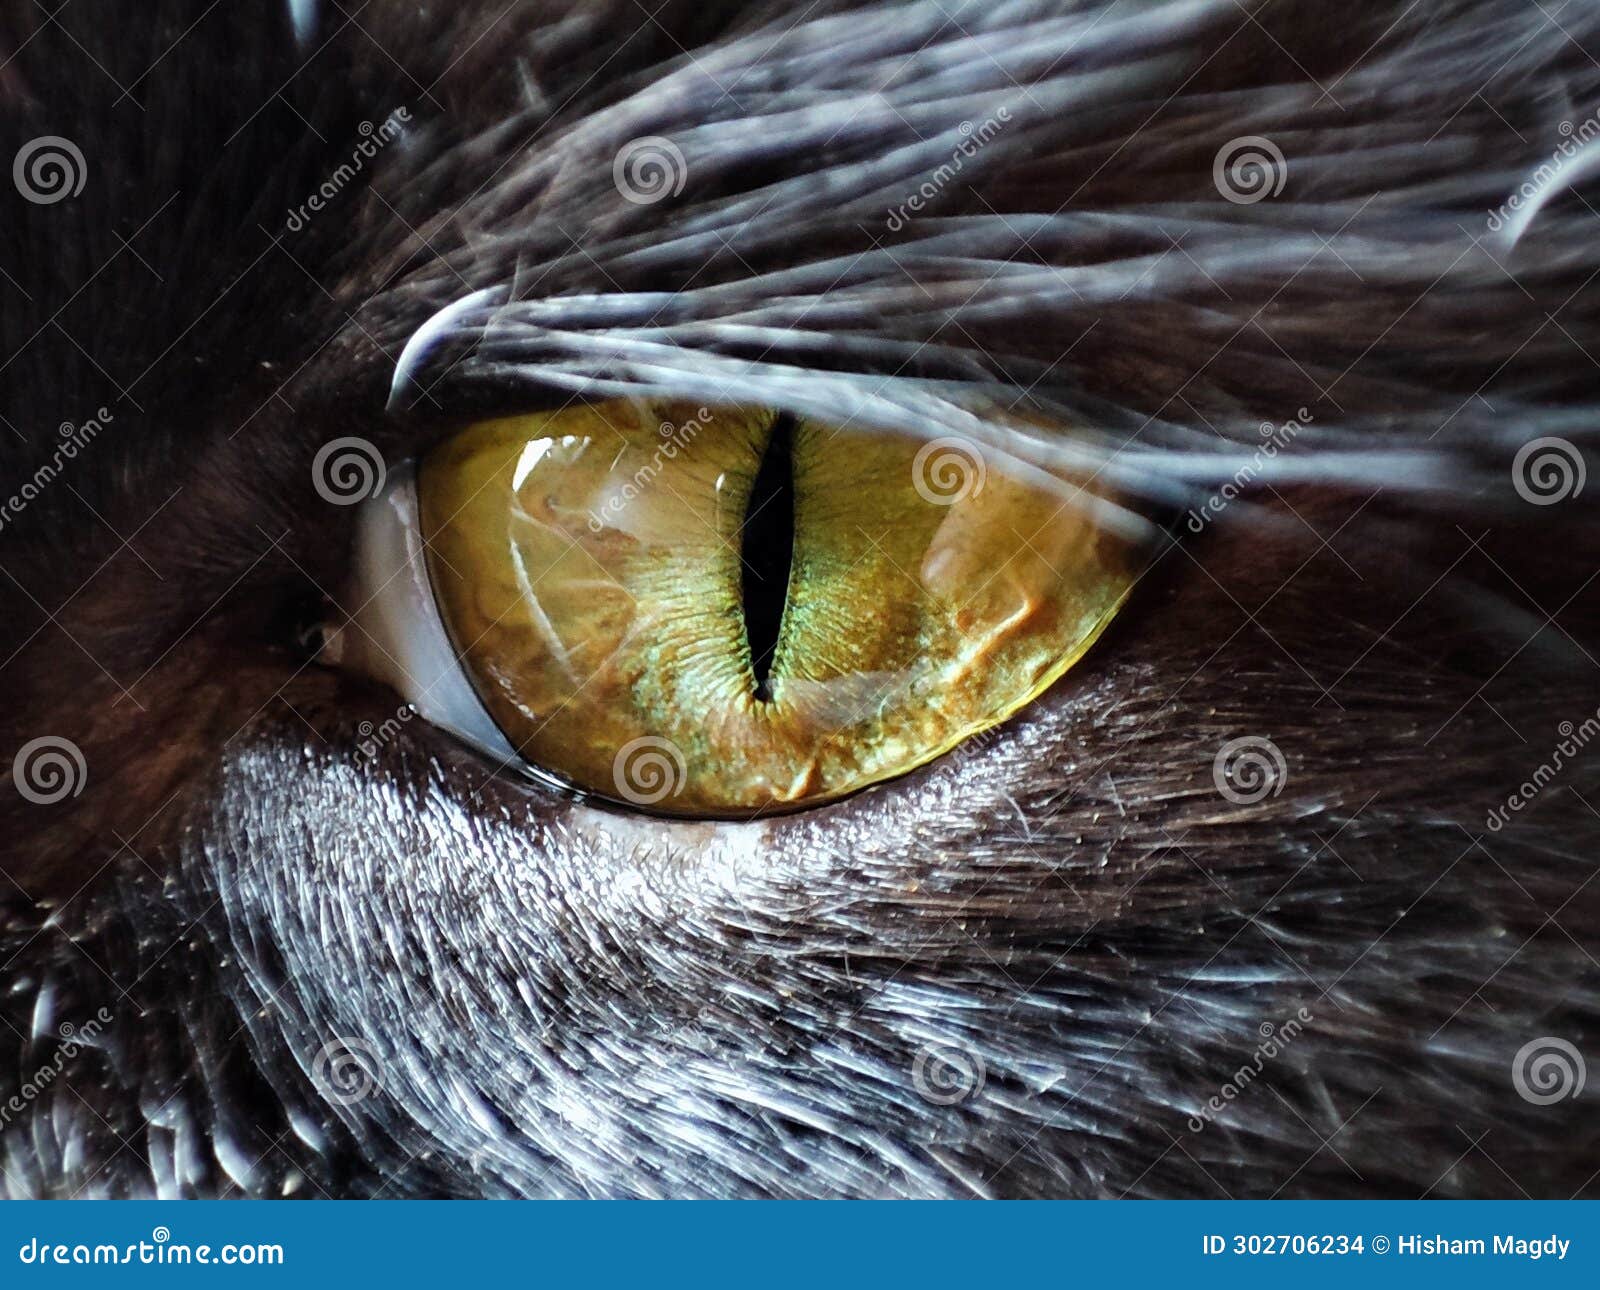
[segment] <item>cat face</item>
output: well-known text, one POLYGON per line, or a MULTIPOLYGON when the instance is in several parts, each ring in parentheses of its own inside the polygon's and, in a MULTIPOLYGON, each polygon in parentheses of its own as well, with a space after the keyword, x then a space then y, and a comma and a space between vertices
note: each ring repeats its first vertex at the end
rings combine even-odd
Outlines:
POLYGON ((0 488, 1 888, 2 1185, 14 1195, 1569 1195, 1591 1187, 1597 1128, 1560 1094, 1597 1041, 1598 612, 1590 493, 1598 256, 1580 165, 1600 34, 1593 19, 1503 3, 1370 5, 1356 16, 1309 4, 664 4, 235 7, 158 3, 113 24, 78 6, 0 19, 0 114, 15 167, 0 228, 0 488), (357 540, 380 492, 476 422, 622 398, 710 402, 966 444, 984 461, 1027 450, 1100 480, 1149 561, 1114 620, 1079 662, 1020 714, 908 774, 808 811, 697 819, 562 791, 453 736, 373 669, 357 540), (331 446, 356 444, 365 473, 331 476, 331 446))

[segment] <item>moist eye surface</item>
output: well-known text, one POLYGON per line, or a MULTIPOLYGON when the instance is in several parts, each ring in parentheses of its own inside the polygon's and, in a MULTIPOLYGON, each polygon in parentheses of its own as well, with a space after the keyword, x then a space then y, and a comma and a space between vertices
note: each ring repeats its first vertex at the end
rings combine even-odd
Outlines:
POLYGON ((682 815, 739 815, 833 800, 921 765, 1034 700, 1079 658, 1114 615, 1138 571, 1133 552, 1095 525, 1068 482, 1044 479, 969 443, 818 424, 767 410, 619 401, 478 423, 434 451, 421 465, 416 486, 433 590, 456 651, 490 715, 523 759, 548 775, 598 795, 682 815))

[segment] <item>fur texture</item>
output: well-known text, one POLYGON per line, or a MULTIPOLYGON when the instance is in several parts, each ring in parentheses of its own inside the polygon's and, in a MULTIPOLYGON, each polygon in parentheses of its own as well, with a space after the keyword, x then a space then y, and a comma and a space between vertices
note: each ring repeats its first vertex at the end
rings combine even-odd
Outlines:
POLYGON ((34 1089, 0 1131, 0 1183, 12 1194, 1566 1196, 1597 1191, 1594 1099, 1530 1102, 1512 1079, 1524 1045, 1555 1037, 1600 1062, 1600 751, 1578 756, 1502 831, 1484 821, 1600 702, 1594 494, 1536 507, 1512 486, 1518 450, 1546 435, 1592 449, 1599 387, 1593 178, 1580 170, 1510 242, 1491 218, 1600 106, 1600 18, 1497 0, 1369 3, 1354 14, 1300 1, 865 3, 455 5, 447 15, 390 0, 276 10, 166 2, 113 25, 80 4, 0 19, 8 150, 46 133, 75 139, 90 167, 81 196, 45 206, 3 193, 5 480, 31 479, 69 424, 110 408, 112 427, 0 532, 5 751, 45 734, 72 739, 89 768, 81 795, 41 807, 0 786, 2 1095, 34 1089), (768 405, 1099 469, 1127 501, 1122 519, 1153 538, 1250 468, 1251 487, 1197 534, 1179 525, 1134 602, 1089 659, 1021 720, 903 781, 808 815, 745 825, 672 824, 569 801, 505 778, 418 721, 366 760, 358 728, 393 713, 395 696, 311 661, 297 642, 347 585, 350 513, 317 499, 310 461, 336 435, 367 436, 395 463, 483 413, 633 391, 768 405), (1219 795, 1211 771, 1223 744, 1267 736, 1286 758, 1281 792, 1244 805, 1219 795), (683 189, 661 201, 628 201, 615 164, 632 141, 662 138, 682 155, 683 189), (1283 191, 1251 203, 1227 199, 1218 154, 1259 136, 1285 156, 1283 191), (113 1020, 39 1088, 65 1021, 81 1028, 103 1006, 113 1020), (1259 463, 1260 427, 1301 420, 1292 451, 1259 463), (403 107, 406 128, 356 167, 361 141, 403 107), (325 211, 290 218, 346 166, 325 211))

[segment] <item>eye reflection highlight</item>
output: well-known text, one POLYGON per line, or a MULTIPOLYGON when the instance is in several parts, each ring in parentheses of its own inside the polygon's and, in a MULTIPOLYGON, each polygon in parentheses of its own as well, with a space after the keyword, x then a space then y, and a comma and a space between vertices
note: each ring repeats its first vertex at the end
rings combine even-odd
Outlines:
POLYGON ((968 443, 796 421, 768 410, 617 401, 477 424, 434 451, 418 469, 417 494, 432 583, 445 626, 486 710, 517 752, 542 773, 598 795, 674 814, 729 817, 827 802, 918 767, 1030 703, 1079 659, 1113 617, 1139 571, 1136 551, 1092 521, 1092 508, 1072 504, 1073 491, 968 443))

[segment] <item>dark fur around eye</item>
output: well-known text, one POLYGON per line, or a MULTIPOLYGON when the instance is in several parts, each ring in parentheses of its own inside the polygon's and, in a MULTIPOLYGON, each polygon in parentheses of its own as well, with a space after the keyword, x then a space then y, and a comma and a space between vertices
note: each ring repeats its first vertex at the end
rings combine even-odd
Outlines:
POLYGON ((0 514, 0 752, 56 736, 83 754, 81 792, 44 806, 0 783, 0 1108, 0 1187, 13 1194, 1592 1195, 1600 1128, 1582 1100, 1540 1105, 1518 1094, 1518 1054, 1553 1038, 1600 1062, 1600 750, 1550 760, 1600 705, 1594 491, 1538 507, 1513 487, 1518 453, 1542 437, 1592 457, 1600 360, 1593 168, 1600 17, 1501 0, 953 3, 615 3, 318 6, 297 40, 286 8, 161 2, 112 23, 84 2, 0 17, 4 157, 53 136, 82 152, 83 190, 56 202, 0 191, 0 495, 29 496, 0 514), (1090 660, 1023 720, 887 790, 764 826, 643 825, 499 779, 371 688, 307 662, 298 639, 347 574, 350 512, 317 497, 311 461, 336 436, 363 436, 392 464, 483 412, 638 393, 744 404, 991 445, 1103 471, 1136 516, 1200 514, 1090 660), (1241 804, 1215 788, 1218 750, 1255 735, 1283 754, 1281 791, 1241 804), (622 160, 637 141, 667 141, 667 195, 630 201, 622 160), (1268 158, 1265 196, 1223 164, 1239 145, 1268 158), (106 424, 63 466, 59 444, 104 407, 106 424), (1485 823, 1534 774, 1540 791, 1500 829, 1485 823), (1262 459, 1263 428, 1294 423, 1291 450, 1262 459), (64 1023, 86 1038, 56 1068, 64 1023), (1019 432, 1007 413, 1066 431, 1019 432))

